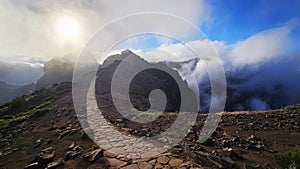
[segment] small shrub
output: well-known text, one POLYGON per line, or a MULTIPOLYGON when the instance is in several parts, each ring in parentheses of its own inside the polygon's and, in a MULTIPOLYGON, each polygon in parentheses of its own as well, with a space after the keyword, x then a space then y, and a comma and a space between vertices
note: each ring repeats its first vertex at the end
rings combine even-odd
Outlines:
POLYGON ((289 110, 300 110, 300 104, 296 105, 293 105, 285 107, 284 109, 289 110))
POLYGON ((23 122, 28 119, 28 116, 24 115, 25 116, 14 117, 16 116, 9 116, 1 117, 0 122, 0 129, 5 128, 11 125, 15 124, 19 124, 23 122))
POLYGON ((10 120, 9 124, 7 125, 19 124, 27 120, 28 118, 28 116, 24 115, 26 116, 22 116, 16 117, 10 120))
POLYGON ((199 136, 197 141, 196 139, 197 144, 198 143, 208 145, 214 145, 215 143, 215 141, 212 137, 208 136, 199 136))
POLYGON ((166 117, 166 113, 165 112, 161 112, 163 113, 159 114, 158 118, 165 118, 166 117))
POLYGON ((150 116, 151 114, 148 112, 142 112, 141 111, 140 116, 145 118, 150 116))
POLYGON ((202 128, 203 127, 205 123, 203 122, 197 122, 193 124, 194 127, 198 127, 202 128))
POLYGON ((116 125, 119 130, 121 130, 123 127, 123 123, 119 123, 116 125))
POLYGON ((41 109, 35 109, 31 110, 30 115, 31 118, 37 118, 42 116, 51 110, 48 108, 43 108, 41 109))
POLYGON ((291 152, 275 155, 276 162, 281 169, 299 169, 300 167, 300 151, 299 147, 295 147, 291 152))
POLYGON ((0 119, 0 129, 4 128, 9 124, 9 120, 5 119, 0 119))

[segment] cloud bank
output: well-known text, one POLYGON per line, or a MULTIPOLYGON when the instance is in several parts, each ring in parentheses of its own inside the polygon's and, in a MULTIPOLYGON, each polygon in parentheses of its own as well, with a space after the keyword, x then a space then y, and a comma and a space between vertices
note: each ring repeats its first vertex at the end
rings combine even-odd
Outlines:
MULTIPOLYGON (((155 12, 166 13, 183 18, 199 26, 210 18, 210 6, 203 0, 178 1, 176 0, 155 0, 151 1, 141 0, 135 0, 121 1, 113 0, 109 1, 103 0, 76 0, 72 1, 50 0, 37 1, 25 0, 4 0, 0 2, 0 20, 1 24, 0 33, 0 60, 4 57, 12 57, 18 55, 25 57, 30 57, 35 56, 49 59, 55 57, 66 55, 73 52, 75 56, 80 50, 91 35, 101 27, 110 22, 124 16, 136 13, 147 12, 155 12), (62 39, 57 33, 55 29, 57 22, 57 18, 68 16, 74 18, 80 24, 82 32, 79 39, 71 40, 62 39)), ((146 25, 125 25, 119 31, 123 29, 143 29, 146 25)), ((174 31, 181 32, 189 36, 191 32, 186 28, 182 27, 180 28, 174 28, 174 31)), ((154 27, 157 25, 150 25, 154 27)), ((152 18, 157 20, 158 18, 152 18)))
POLYGON ((198 80, 197 83, 188 84, 194 89, 197 85, 200 89, 202 111, 207 111, 210 105, 210 100, 215 98, 210 98, 210 87, 209 78, 206 69, 210 64, 214 64, 215 60, 211 59, 214 51, 210 49, 212 45, 218 53, 222 61, 227 79, 227 84, 228 90, 226 110, 261 110, 279 108, 286 105, 295 104, 300 102, 300 92, 299 88, 300 84, 300 55, 299 50, 294 50, 295 46, 291 41, 290 31, 295 28, 285 24, 284 26, 260 32, 244 40, 233 45, 227 45, 218 41, 201 40, 188 42, 184 44, 166 45, 161 46, 154 50, 138 53, 145 59, 152 62, 171 62, 169 61, 182 62, 195 57, 185 46, 190 46, 201 54, 201 60, 191 74, 186 74, 187 70, 192 68, 183 64, 179 71, 183 78, 189 81, 191 76, 198 80))
POLYGON ((20 61, 16 61, 14 62, 0 62, 0 81, 3 81, 10 84, 19 85, 24 85, 29 84, 33 82, 36 82, 43 74, 43 64, 37 63, 32 63, 20 61))
MULTIPOLYGON (((143 0, 130 0, 126 1, 112 0, 74 0, 70 1, 52 0, 35 1, 29 0, 2 0, 0 3, 0 22, 2 26, 0 28, 0 61, 2 61, 0 80, 10 83, 22 84, 21 83, 35 82, 40 75, 36 71, 40 69, 26 63, 16 63, 17 60, 29 60, 32 58, 36 58, 37 63, 44 62, 54 57, 69 56, 72 60, 78 55, 88 39, 100 28, 112 21, 124 16, 136 13, 151 12, 166 13, 183 18, 196 25, 202 25, 210 19, 210 13, 211 7, 203 0, 178 1, 176 0, 155 0, 151 1, 143 0), (79 37, 75 39, 64 39, 56 30, 59 19, 65 17, 70 17, 77 21, 81 31, 79 37)), ((116 31, 122 31, 125 29, 131 29, 142 30, 146 27, 154 27, 158 25, 152 25, 150 20, 148 25, 137 24, 133 25, 123 24, 121 29, 106 33, 114 35, 116 31)), ((174 27, 172 31, 180 32, 184 36, 188 37, 192 34, 189 29, 185 27, 174 27)), ((158 20, 160 18, 152 18, 158 20)))

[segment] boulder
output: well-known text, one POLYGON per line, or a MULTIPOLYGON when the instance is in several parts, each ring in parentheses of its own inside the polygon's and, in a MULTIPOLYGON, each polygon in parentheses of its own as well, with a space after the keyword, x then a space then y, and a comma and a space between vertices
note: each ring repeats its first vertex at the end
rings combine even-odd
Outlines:
POLYGON ((95 161, 99 158, 103 156, 103 149, 101 148, 97 149, 96 150, 85 153, 83 156, 84 159, 90 162, 94 162, 95 161))
POLYGON ((165 165, 166 164, 170 161, 170 158, 166 156, 160 156, 162 157, 158 157, 157 160, 158 163, 161 164, 165 165))
POLYGON ((65 164, 64 159, 60 158, 57 160, 52 162, 47 165, 46 169, 54 169, 59 167, 65 164))
POLYGON ((54 160, 55 153, 55 149, 52 147, 48 147, 50 148, 47 148, 41 151, 41 153, 39 153, 35 161, 39 163, 38 164, 42 166, 51 162, 54 160))
POLYGON ((35 163, 32 163, 24 167, 24 169, 39 169, 39 165, 38 162, 33 162, 35 163))
MULTIPOLYGON (((73 147, 74 148, 70 150, 72 151, 69 151, 65 154, 64 159, 64 161, 69 161, 67 160, 73 159, 77 156, 83 152, 83 150, 81 146, 76 146, 74 147, 73 147)), ((73 146, 71 146, 67 147, 69 148, 73 146)))

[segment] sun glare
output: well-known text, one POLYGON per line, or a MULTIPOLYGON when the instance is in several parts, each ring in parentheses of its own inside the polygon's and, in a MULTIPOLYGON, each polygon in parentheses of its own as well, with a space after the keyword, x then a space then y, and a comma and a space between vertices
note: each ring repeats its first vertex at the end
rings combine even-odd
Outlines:
POLYGON ((57 25, 57 29, 58 33, 64 37, 66 39, 73 39, 79 36, 79 26, 75 19, 69 18, 62 18, 58 21, 57 25))

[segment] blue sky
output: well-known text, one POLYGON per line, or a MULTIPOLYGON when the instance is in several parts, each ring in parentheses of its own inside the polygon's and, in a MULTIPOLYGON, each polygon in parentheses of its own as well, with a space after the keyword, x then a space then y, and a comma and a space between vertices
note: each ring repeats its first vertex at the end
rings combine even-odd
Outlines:
MULTIPOLYGON (((208 19, 198 25, 200 29, 207 37, 210 41, 219 41, 229 46, 234 45, 247 39, 252 36, 262 32, 282 27, 289 26, 290 30, 288 37, 291 43, 294 46, 300 45, 299 38, 300 40, 300 0, 294 0, 285 1, 279 0, 229 0, 225 1, 217 0, 206 1, 209 5, 209 10, 204 12, 208 12, 202 15, 208 15, 208 19)), ((162 44, 154 36, 147 36, 139 40, 144 43, 138 43, 134 45, 133 49, 139 49, 156 48, 162 44)), ((197 40, 198 36, 194 34, 193 36, 184 40, 190 41, 197 40)), ((118 46, 121 48, 130 48, 131 43, 123 46, 118 46)), ((167 43, 179 43, 171 41, 167 43)))
MULTIPOLYGON (((205 24, 201 27, 202 31, 208 36, 210 40, 217 40, 225 42, 227 44, 232 44, 245 39, 256 33, 276 27, 279 27, 284 25, 288 22, 294 19, 300 18, 300 1, 296 0, 290 0, 286 1, 278 0, 228 0, 224 1, 216 0, 209 1, 209 2, 213 8, 212 11, 212 16, 213 18, 211 23, 205 24)), ((295 30, 292 32, 295 36, 300 37, 299 30, 295 30)))

